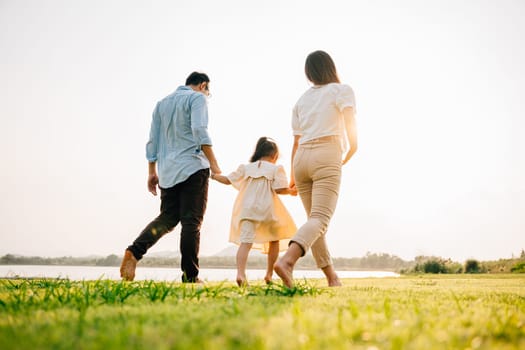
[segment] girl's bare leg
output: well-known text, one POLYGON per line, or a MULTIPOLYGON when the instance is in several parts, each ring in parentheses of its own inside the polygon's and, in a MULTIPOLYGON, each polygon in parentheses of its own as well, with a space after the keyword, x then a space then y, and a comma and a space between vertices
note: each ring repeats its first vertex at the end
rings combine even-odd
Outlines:
POLYGON ((242 286, 247 285, 246 272, 246 267, 248 255, 250 250, 252 246, 252 243, 241 243, 239 247, 236 255, 237 271, 237 276, 236 281, 238 286, 242 286))
POLYGON ((327 279, 328 285, 330 287, 335 287, 342 286, 342 285, 337 275, 333 266, 334 265, 330 265, 322 269, 323 273, 324 273, 327 279))
POLYGON ((282 280, 284 285, 289 288, 293 288, 293 270, 294 266, 299 258, 303 255, 303 250, 301 246, 295 242, 291 242, 285 254, 275 263, 274 268, 275 271, 279 276, 282 280))
POLYGON ((266 274, 264 279, 266 283, 266 284, 270 284, 272 280, 273 271, 274 265, 278 257, 279 253, 279 241, 273 241, 269 243, 269 247, 267 265, 267 269, 266 274))

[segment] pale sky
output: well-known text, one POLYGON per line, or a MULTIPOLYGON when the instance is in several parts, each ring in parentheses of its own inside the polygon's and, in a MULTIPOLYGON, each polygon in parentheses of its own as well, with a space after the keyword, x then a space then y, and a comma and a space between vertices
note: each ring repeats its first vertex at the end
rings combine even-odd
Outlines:
MULTIPOLYGON (((226 174, 247 162, 260 135, 274 137, 281 148, 281 162, 289 174, 292 140, 291 111, 297 99, 309 86, 304 74, 304 60, 309 52, 322 48, 334 58, 342 82, 352 86, 356 94, 359 150, 344 169, 338 206, 326 236, 334 257, 360 257, 368 252, 393 254, 409 260, 418 255, 436 255, 455 260, 507 258, 525 248, 525 97, 525 2, 461 0, 263 1, 80 1, 0 0, 0 145, 4 153, 0 185, 0 253, 47 256, 121 255, 144 227, 158 214, 160 199, 147 192, 145 148, 153 109, 157 101, 174 91, 194 69, 208 73, 211 79, 210 120, 209 129, 222 172, 226 174)), ((207 211, 201 234, 201 255, 211 255, 228 246, 229 221, 236 190, 211 181, 207 211)), ((149 252, 179 250, 179 228, 159 241, 149 252)), ((281 197, 299 226, 306 221, 299 197, 281 197)))

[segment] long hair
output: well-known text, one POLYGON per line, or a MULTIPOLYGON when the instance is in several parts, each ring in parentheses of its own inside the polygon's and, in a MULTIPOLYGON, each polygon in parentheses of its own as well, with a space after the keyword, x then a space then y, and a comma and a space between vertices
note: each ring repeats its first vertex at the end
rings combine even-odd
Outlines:
POLYGON ((329 54, 323 51, 319 50, 311 53, 307 56, 305 64, 305 73, 308 80, 317 85, 325 85, 331 83, 340 83, 340 82, 335 65, 332 59, 329 54))
POLYGON ((256 145, 255 150, 253 154, 250 159, 250 162, 254 162, 259 160, 264 157, 268 156, 272 156, 277 155, 279 151, 276 142, 271 139, 267 137, 260 137, 256 145))

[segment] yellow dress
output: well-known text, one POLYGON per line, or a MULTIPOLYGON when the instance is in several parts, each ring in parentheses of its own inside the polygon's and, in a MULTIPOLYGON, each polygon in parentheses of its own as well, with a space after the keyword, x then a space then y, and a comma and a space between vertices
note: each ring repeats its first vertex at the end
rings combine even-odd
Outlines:
POLYGON ((288 180, 283 166, 264 161, 257 161, 252 163, 240 165, 237 170, 227 176, 234 187, 239 191, 234 204, 232 215, 229 241, 236 244, 240 244, 240 220, 251 220, 255 225, 255 240, 252 248, 261 249, 264 254, 268 252, 269 242, 280 240, 280 251, 285 251, 291 238, 295 233, 297 229, 291 216, 274 189, 288 188, 288 180))

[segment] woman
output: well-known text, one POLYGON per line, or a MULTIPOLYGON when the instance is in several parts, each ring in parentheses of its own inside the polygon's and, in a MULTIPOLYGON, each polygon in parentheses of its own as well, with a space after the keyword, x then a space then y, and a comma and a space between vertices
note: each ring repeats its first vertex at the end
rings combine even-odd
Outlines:
POLYGON ((341 84, 333 60, 325 51, 315 51, 308 55, 305 64, 305 75, 314 85, 300 97, 293 110, 292 125, 294 136, 294 142, 292 152, 292 166, 290 188, 296 187, 308 216, 307 222, 301 226, 292 239, 286 252, 273 267, 288 288, 293 287, 293 269, 297 262, 310 248, 317 265, 325 274, 329 286, 340 286, 341 283, 336 273, 326 244, 325 235, 331 218, 335 211, 341 179, 341 167, 349 161, 357 149, 357 138, 355 120, 355 100, 353 91, 350 86, 341 84))

